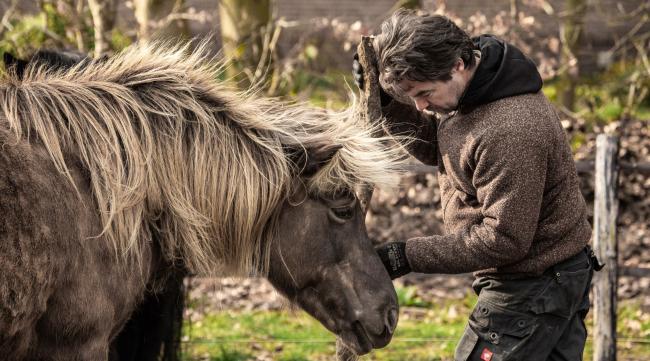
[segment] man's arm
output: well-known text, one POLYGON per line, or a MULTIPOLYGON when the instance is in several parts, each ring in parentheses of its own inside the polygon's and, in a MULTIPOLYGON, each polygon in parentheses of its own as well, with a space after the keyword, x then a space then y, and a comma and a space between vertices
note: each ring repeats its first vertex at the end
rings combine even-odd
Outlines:
MULTIPOLYGON (((419 112, 412 104, 409 105, 394 99, 394 97, 383 89, 379 83, 380 101, 382 108, 382 113, 386 119, 385 126, 386 130, 389 135, 408 138, 407 144, 404 144, 406 150, 415 158, 427 165, 437 165, 437 137, 436 118, 419 112)), ((352 66, 354 80, 359 89, 363 89, 364 83, 364 70, 359 61, 358 54, 355 54, 352 66)), ((403 98, 402 101, 408 101, 403 98)))
POLYGON ((434 273, 461 273, 502 266, 519 261, 528 253, 537 228, 544 189, 549 145, 544 143, 544 130, 517 126, 498 130, 486 130, 476 152, 474 160, 475 171, 473 182, 476 188, 483 218, 482 222, 472 226, 459 233, 409 239, 405 247, 405 255, 412 270, 417 272, 434 273))
POLYGON ((382 107, 382 112, 386 119, 385 125, 388 133, 394 136, 407 136, 411 141, 404 146, 410 154, 421 162, 428 165, 437 165, 437 129, 435 117, 424 114, 411 105, 401 103, 395 100, 391 100, 387 105, 382 107))

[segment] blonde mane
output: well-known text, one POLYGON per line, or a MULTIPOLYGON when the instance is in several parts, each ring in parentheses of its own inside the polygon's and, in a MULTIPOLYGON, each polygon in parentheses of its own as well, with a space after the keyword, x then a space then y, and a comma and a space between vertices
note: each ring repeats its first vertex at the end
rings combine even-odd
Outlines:
POLYGON ((47 150, 57 169, 72 181, 65 155, 77 157, 87 170, 104 228, 103 233, 120 257, 140 262, 141 248, 156 238, 166 259, 183 261, 192 273, 213 274, 218 271, 241 274, 267 269, 270 243, 276 228, 276 219, 298 173, 284 150, 289 146, 309 148, 321 144, 339 144, 343 147, 326 166, 308 180, 307 189, 315 194, 355 188, 365 182, 379 187, 396 185, 402 154, 396 146, 387 145, 386 139, 370 137, 373 131, 354 115, 354 108, 337 115, 298 104, 292 105, 256 96, 250 92, 235 92, 216 80, 222 65, 208 55, 207 42, 202 42, 195 50, 163 43, 136 44, 106 61, 91 61, 66 70, 53 71, 37 64, 29 64, 22 80, 9 73, 0 81, 1 122, 6 122, 19 139, 33 140, 35 135, 47 150))

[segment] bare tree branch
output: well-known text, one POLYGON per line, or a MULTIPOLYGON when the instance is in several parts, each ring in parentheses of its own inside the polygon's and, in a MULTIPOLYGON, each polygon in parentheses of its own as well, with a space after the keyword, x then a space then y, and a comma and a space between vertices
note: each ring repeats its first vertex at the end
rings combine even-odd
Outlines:
POLYGON ((650 21, 650 16, 644 14, 643 18, 637 23, 634 26, 631 30, 622 37, 616 41, 614 45, 609 51, 613 53, 620 49, 624 45, 634 37, 637 33, 644 25, 650 21))
POLYGON ((5 12, 5 13, 0 21, 0 37, 7 30, 12 30, 13 28, 9 21, 15 12, 18 2, 18 0, 12 0, 11 4, 5 12))
POLYGON ((94 27, 95 39, 94 57, 99 57, 110 50, 110 35, 115 22, 116 10, 116 0, 87 0, 92 14, 94 27))

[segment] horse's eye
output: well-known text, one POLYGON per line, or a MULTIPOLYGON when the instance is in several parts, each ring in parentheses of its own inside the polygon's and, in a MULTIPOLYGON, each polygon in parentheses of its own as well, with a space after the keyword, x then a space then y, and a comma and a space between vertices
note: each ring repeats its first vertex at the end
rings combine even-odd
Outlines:
POLYGON ((344 206, 346 207, 338 207, 330 208, 330 212, 329 213, 331 218, 335 221, 340 222, 338 223, 343 223, 348 220, 350 220, 353 216, 353 207, 349 206, 344 206))

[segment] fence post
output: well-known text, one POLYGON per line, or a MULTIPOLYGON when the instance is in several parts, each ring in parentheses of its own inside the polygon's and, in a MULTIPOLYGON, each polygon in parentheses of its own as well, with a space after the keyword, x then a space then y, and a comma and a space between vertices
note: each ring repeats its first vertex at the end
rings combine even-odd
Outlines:
POLYGON ((618 210, 617 185, 618 175, 618 137, 602 134, 597 136, 596 145, 594 218, 594 250, 599 259, 607 264, 601 272, 594 273, 594 348, 593 361, 616 361, 616 312, 617 278, 618 274, 617 265, 617 254, 618 250, 616 229, 618 210))
MULTIPOLYGON (((369 36, 363 36, 357 48, 357 52, 359 57, 359 62, 364 71, 364 88, 360 93, 358 108, 362 119, 373 125, 380 121, 382 115, 380 99, 380 94, 379 75, 377 67, 377 57, 373 45, 373 37, 369 36)), ((359 197, 363 211, 367 212, 369 208, 374 188, 365 185, 360 192, 359 197)), ((373 134, 374 137, 380 134, 373 134)))

